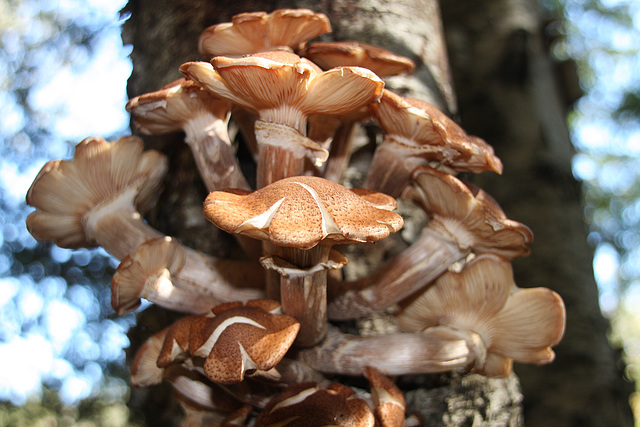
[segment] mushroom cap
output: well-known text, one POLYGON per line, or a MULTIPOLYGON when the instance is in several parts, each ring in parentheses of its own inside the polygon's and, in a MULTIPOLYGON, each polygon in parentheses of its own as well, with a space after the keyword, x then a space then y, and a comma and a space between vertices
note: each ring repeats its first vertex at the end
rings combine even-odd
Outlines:
POLYGON ((198 48, 201 53, 209 56, 232 55, 245 55, 267 50, 284 49, 296 50, 308 40, 331 31, 330 23, 326 15, 306 9, 278 9, 268 14, 264 12, 258 12, 244 13, 233 16, 231 22, 214 25, 203 31, 199 38, 198 48))
POLYGON ((157 366, 156 361, 162 347, 166 334, 166 330, 162 330, 147 339, 138 350, 130 368, 131 378, 131 384, 136 387, 146 387, 158 384, 163 381, 164 369, 157 366))
POLYGON ((133 253, 123 258, 114 275, 111 284, 111 306, 120 316, 132 312, 140 306, 140 299, 146 287, 151 287, 157 281, 169 278, 181 269, 185 261, 185 254, 179 243, 169 237, 165 237, 146 242, 133 253))
POLYGON ((259 300, 243 303, 229 303, 213 308, 213 317, 206 317, 206 324, 197 330, 192 327, 189 348, 192 357, 205 357, 204 373, 213 382, 221 384, 231 384, 241 382, 247 371, 266 371, 273 368, 283 358, 295 339, 300 327, 298 321, 293 317, 277 313, 273 307, 280 307, 277 302, 266 300, 259 300))
POLYGON ((378 425, 383 426, 404 426, 405 422, 406 401, 400 389, 387 377, 378 370, 372 367, 365 367, 364 374, 369 382, 374 405, 374 412, 378 425))
POLYGON ((126 104, 126 108, 133 116, 134 123, 139 130, 146 134, 164 134, 184 130, 185 126, 190 120, 194 120, 203 116, 210 116, 212 120, 218 119, 226 122, 230 109, 229 102, 216 97, 209 91, 203 89, 194 82, 183 77, 170 83, 159 90, 138 96, 132 99, 126 104))
POLYGON ((488 194, 472 184, 464 182, 453 176, 426 166, 416 168, 412 175, 413 181, 404 191, 402 197, 406 199, 411 199, 420 205, 430 218, 430 228, 453 239, 463 249, 470 249, 476 253, 490 252, 498 254, 508 259, 529 254, 528 244, 533 241, 533 234, 527 225, 508 219, 496 201, 488 194))
POLYGON ((324 240, 331 244, 339 244, 377 241, 400 229, 404 222, 401 216, 386 209, 395 201, 387 195, 388 203, 380 202, 385 196, 380 193, 361 193, 364 197, 360 196, 338 184, 322 178, 304 176, 283 179, 252 193, 241 191, 219 191, 210 193, 204 204, 204 213, 208 220, 224 231, 248 235, 259 239, 272 241, 273 245, 306 249, 312 248, 324 240), (385 209, 379 209, 379 205, 384 205, 385 209))
POLYGON ((295 116, 301 114, 305 116, 312 114, 340 115, 349 113, 377 101, 382 92, 384 84, 381 79, 369 70, 358 67, 341 67, 323 72, 313 63, 292 53, 280 51, 258 53, 240 58, 219 56, 212 59, 210 64, 202 62, 187 62, 180 67, 181 72, 218 96, 259 114, 262 119, 292 126, 291 122, 298 120, 295 116), (284 122, 278 121, 281 115, 294 116, 284 122))
POLYGON ((411 73, 415 69, 415 65, 413 61, 406 57, 398 55, 384 48, 364 43, 352 41, 339 41, 337 42, 315 42, 310 44, 299 52, 300 56, 308 58, 325 70, 341 66, 356 66, 369 69, 375 73, 380 77, 386 77, 406 73, 411 73))
POLYGON ((386 133, 385 142, 391 143, 407 155, 424 158, 428 161, 436 161, 458 172, 479 172, 490 170, 500 174, 503 168, 500 159, 495 155, 492 147, 480 138, 468 135, 465 131, 446 115, 434 106, 424 101, 411 98, 404 98, 388 90, 384 90, 379 104, 373 104, 374 116, 386 133))
POLYGON ((160 192, 162 182, 167 170, 167 162, 165 156, 154 150, 143 151, 142 139, 128 135, 111 144, 99 137, 88 137, 77 145, 73 159, 51 161, 44 165, 29 189, 26 198, 27 203, 37 209, 27 219, 27 228, 37 241, 54 241, 58 246, 68 248, 91 247, 96 245, 94 239, 86 235, 83 226, 83 218, 95 208, 111 203, 120 203, 124 209, 136 207, 138 212, 144 213, 154 205, 160 192))
POLYGON ((525 363, 543 364, 551 362, 555 358, 551 347, 560 343, 565 327, 565 309, 563 301, 558 294, 546 288, 532 288, 524 289, 517 287, 513 279, 511 264, 501 257, 490 254, 482 254, 466 265, 459 273, 450 271, 442 275, 424 292, 406 303, 397 317, 398 323, 403 330, 410 332, 420 332, 432 327, 446 326, 457 330, 470 331, 480 336, 487 352, 486 366, 475 366, 476 371, 503 376, 509 373, 510 365, 509 359, 525 363))
POLYGON ((256 427, 274 426, 301 427, 341 426, 348 427, 373 427, 375 423, 374 415, 365 401, 354 396, 355 392, 347 387, 340 384, 332 384, 325 389, 319 387, 314 383, 300 383, 288 387, 281 393, 270 400, 256 420, 256 427))

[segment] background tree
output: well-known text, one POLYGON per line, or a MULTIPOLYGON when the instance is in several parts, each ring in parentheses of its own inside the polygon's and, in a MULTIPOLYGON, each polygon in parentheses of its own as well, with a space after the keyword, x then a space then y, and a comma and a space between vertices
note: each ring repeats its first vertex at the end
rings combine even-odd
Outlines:
MULTIPOLYGON (((128 85, 131 96, 154 90, 178 77, 177 68, 181 63, 199 58, 196 48, 197 37, 204 28, 215 23, 228 21, 235 13, 284 7, 306 7, 327 14, 334 28, 330 38, 356 40, 377 44, 417 60, 419 67, 413 79, 393 83, 403 94, 426 98, 462 120, 463 127, 491 143, 506 166, 503 176, 480 176, 476 181, 499 201, 509 217, 528 224, 536 234, 531 257, 515 262, 516 280, 522 286, 547 286, 561 293, 567 305, 568 317, 567 333, 553 365, 542 368, 519 368, 525 397, 525 419, 528 425, 632 425, 628 403, 629 387, 622 381, 617 353, 610 348, 606 338, 607 324, 597 306, 597 292, 591 268, 592 251, 587 244, 579 187, 571 173, 572 149, 566 125, 567 108, 573 99, 560 89, 566 87, 549 55, 544 34, 546 20, 536 0, 443 1, 441 23, 436 4, 429 0, 386 3, 373 1, 293 2, 269 1, 200 2, 193 0, 176 0, 159 3, 147 0, 131 0, 127 8, 132 16, 125 26, 125 41, 133 44, 134 72, 128 85), (456 90, 454 97, 445 52, 440 41, 442 27, 446 36, 456 90)), ((450 412, 451 426, 479 420, 514 426, 522 422, 514 377, 503 381, 445 375, 399 381, 409 392, 409 400, 428 404, 423 411, 435 424, 443 422, 443 413, 450 412), (509 391, 498 399, 500 410, 492 412, 489 403, 498 390, 509 391), (456 410, 448 407, 456 398, 461 403, 456 410)), ((205 192, 183 145, 168 138, 153 138, 147 143, 169 154, 173 170, 162 202, 149 222, 193 247, 212 253, 224 252, 231 241, 211 230, 198 211, 205 192)), ((153 310, 138 320, 142 326, 150 322, 163 324, 152 316, 153 310)))

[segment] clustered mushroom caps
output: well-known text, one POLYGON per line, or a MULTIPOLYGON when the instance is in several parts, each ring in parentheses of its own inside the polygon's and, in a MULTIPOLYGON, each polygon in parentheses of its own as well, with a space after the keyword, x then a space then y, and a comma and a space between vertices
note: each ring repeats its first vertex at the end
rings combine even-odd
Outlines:
MULTIPOLYGON (((223 231, 262 242, 260 262, 229 260, 202 254, 153 229, 141 217, 156 202, 167 167, 167 158, 154 150, 143 151, 141 139, 131 136, 109 143, 101 138, 91 137, 78 144, 73 160, 51 161, 44 166, 27 193, 27 203, 36 208, 26 221, 34 238, 71 248, 101 246, 121 261, 112 281, 112 307, 120 315, 137 310, 141 297, 169 309, 189 314, 152 336, 138 350, 131 367, 131 385, 145 387, 170 382, 185 413, 184 425, 312 425, 409 426, 403 394, 388 376, 441 372, 456 369, 502 378, 511 372, 513 362, 548 364, 564 332, 565 312, 561 297, 547 288, 522 289, 514 283, 510 260, 528 254, 533 235, 527 226, 508 219, 497 203, 481 189, 454 176, 459 172, 502 171, 502 164, 486 141, 469 135, 437 108, 423 101, 402 97, 387 90, 381 77, 413 71, 413 62, 379 48, 356 42, 306 43, 331 29, 327 17, 305 9, 282 9, 270 12, 243 13, 205 30, 199 38, 199 52, 212 58, 210 62, 188 62, 179 67, 184 76, 157 91, 136 97, 126 104, 139 131, 148 135, 183 131, 210 194, 204 202, 204 216, 223 231), (422 208, 429 223, 408 247, 375 271, 356 280, 343 280, 339 271, 348 261, 333 245, 374 243, 403 227, 403 218, 394 212, 399 195, 422 208), (347 189, 338 183, 354 149, 352 137, 358 122, 372 115, 386 135, 377 147, 363 189, 347 189), (395 332, 363 336, 342 332, 340 322, 385 310, 393 314, 395 332), (256 161, 257 179, 255 192, 243 175, 227 132, 230 114, 240 127, 256 161), (334 375, 365 376, 370 382, 371 394, 332 381, 334 375)), ((252 259, 252 246, 238 239, 252 259)))

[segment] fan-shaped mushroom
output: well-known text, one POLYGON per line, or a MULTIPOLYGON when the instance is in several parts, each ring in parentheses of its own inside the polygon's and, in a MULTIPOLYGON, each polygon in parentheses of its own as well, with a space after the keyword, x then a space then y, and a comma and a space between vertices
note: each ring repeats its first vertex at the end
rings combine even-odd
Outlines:
POLYGON ((413 200, 423 208, 429 218, 429 222, 416 241, 375 273, 353 282, 338 282, 329 284, 329 318, 337 320, 360 317, 385 308, 400 301, 430 283, 457 261, 464 260, 469 254, 496 253, 508 259, 529 254, 528 244, 534 239, 531 230, 524 224, 508 219, 498 204, 484 191, 449 174, 425 166, 414 170, 412 185, 406 188, 403 197, 413 200))

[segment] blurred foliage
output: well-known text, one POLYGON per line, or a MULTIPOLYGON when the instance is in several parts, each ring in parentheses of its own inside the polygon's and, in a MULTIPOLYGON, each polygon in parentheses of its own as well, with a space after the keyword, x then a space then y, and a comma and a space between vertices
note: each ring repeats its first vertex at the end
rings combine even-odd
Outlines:
MULTIPOLYGON (((50 86, 69 94, 72 90, 56 84, 60 75, 76 76, 91 65, 106 34, 120 34, 117 16, 94 9, 81 0, 54 2, 43 0, 6 0, 0 3, 0 116, 0 207, 0 363, 13 368, 0 370, 0 399, 19 405, 38 397, 44 384, 51 389, 44 392, 45 404, 52 390, 59 392, 63 402, 70 404, 88 396, 122 400, 127 390, 124 348, 128 345, 126 332, 134 322, 133 315, 118 319, 110 306, 110 278, 117 263, 101 249, 65 250, 50 244, 38 244, 27 232, 24 221, 31 210, 25 203, 26 190, 40 167, 48 160, 70 157, 75 141, 69 141, 58 130, 57 123, 67 107, 62 99, 47 99, 50 86)), ((4 404, 2 415, 22 413, 17 409, 4 404)), ((36 425, 29 422, 16 424, 0 421, 0 425, 36 425)), ((30 402, 31 411, 36 403, 30 402)))
POLYGON ((142 425, 130 421, 129 409, 123 402, 110 402, 99 399, 86 399, 76 406, 69 406, 61 403, 56 392, 49 389, 45 389, 40 400, 28 402, 20 407, 7 403, 0 403, 0 425, 8 427, 53 427, 60 426, 103 427, 130 427, 142 425))

